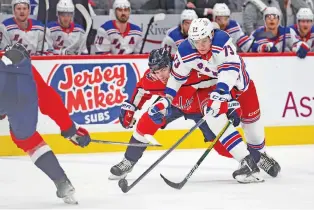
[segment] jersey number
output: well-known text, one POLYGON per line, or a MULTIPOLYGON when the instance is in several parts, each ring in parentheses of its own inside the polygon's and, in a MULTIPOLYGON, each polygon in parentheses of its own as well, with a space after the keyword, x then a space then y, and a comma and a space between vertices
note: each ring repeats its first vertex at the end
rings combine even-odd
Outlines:
POLYGON ((234 52, 230 45, 228 45, 224 47, 225 53, 226 58, 228 56, 230 55, 228 54, 233 55, 234 55, 234 52))
POLYGON ((95 42, 95 44, 97 44, 101 45, 103 43, 103 39, 105 38, 101 37, 98 36, 95 42))

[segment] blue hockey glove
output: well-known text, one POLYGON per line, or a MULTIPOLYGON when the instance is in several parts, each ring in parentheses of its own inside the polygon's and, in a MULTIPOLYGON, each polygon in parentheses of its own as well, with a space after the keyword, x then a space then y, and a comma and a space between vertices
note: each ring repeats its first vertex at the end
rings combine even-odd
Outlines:
POLYGON ((158 124, 162 124, 164 118, 170 115, 171 115, 171 103, 169 99, 165 97, 160 99, 155 103, 153 104, 151 108, 149 108, 148 113, 149 117, 153 120, 154 123, 158 124))

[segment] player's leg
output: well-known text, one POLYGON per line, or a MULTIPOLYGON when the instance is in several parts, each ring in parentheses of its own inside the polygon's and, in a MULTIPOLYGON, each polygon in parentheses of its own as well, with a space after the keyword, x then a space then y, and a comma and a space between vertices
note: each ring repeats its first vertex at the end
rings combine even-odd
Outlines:
POLYGON ((265 146, 265 139, 264 126, 260 118, 261 115, 260 110, 259 102, 255 86, 253 81, 251 79, 248 89, 238 97, 242 111, 242 118, 241 120, 248 147, 248 148, 253 155, 255 160, 258 164, 258 166, 266 172, 273 177, 277 176, 281 169, 279 163, 267 154, 265 146))
MULTIPOLYGON (((204 142, 212 142, 216 137, 216 136, 211 130, 206 123, 204 123, 199 126, 199 127, 204 137, 204 142)), ((215 144, 214 148, 218 154, 225 157, 232 158, 232 156, 226 148, 222 145, 220 141, 219 141, 215 144)), ((187 119, 191 119, 192 120, 196 123, 204 116, 201 114, 187 114, 185 115, 187 119)))
POLYGON ((7 114, 10 125, 10 131, 13 141, 17 146, 28 154, 35 165, 49 177, 55 184, 57 188, 57 196, 64 199, 67 203, 74 203, 76 202, 73 196, 75 190, 51 149, 44 141, 40 134, 36 131, 38 115, 38 109, 36 89, 35 83, 33 83, 31 77, 23 76, 18 78, 17 97, 18 102, 17 106, 12 106, 11 109, 7 107, 7 114))
MULTIPOLYGON (((144 113, 139 120, 136 126, 136 128, 130 140, 130 143, 148 143, 144 136, 146 134, 153 135, 162 127, 178 118, 182 116, 182 114, 180 110, 174 107, 172 107, 171 115, 167 117, 162 124, 156 124, 149 116, 147 112, 144 113)), ((110 170, 111 174, 109 178, 113 180, 125 178, 127 174, 131 172, 134 166, 142 156, 147 147, 136 147, 128 146, 128 147, 125 153, 122 161, 115 165, 110 170)))
POLYGON ((35 67, 32 67, 32 71, 36 85, 37 85, 38 101, 39 106, 41 113, 50 117, 60 128, 61 132, 69 130, 72 127, 73 123, 69 115, 68 111, 65 107, 61 98, 56 91, 45 82, 35 67))
MULTIPOLYGON (((260 182, 264 181, 260 175, 260 171, 257 165, 252 156, 247 149, 247 147, 242 138, 240 134, 233 125, 230 125, 224 133, 219 140, 221 143, 233 157, 235 159, 240 163, 240 168, 233 172, 233 176, 238 182, 243 183, 260 182)), ((227 120, 227 118, 224 114, 216 118, 210 118, 206 120, 206 124, 211 128, 212 132, 216 135, 220 132, 227 120)))

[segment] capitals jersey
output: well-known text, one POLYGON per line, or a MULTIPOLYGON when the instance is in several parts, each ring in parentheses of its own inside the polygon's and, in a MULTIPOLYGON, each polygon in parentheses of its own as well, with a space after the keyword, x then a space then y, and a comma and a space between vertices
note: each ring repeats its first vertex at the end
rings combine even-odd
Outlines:
POLYGON ((232 39, 233 44, 239 48, 242 52, 248 52, 249 49, 253 41, 250 37, 245 34, 238 23, 234 20, 230 20, 228 25, 225 30, 230 36, 232 39))
MULTIPOLYGON (((4 20, 0 26, 0 30, 1 46, 2 49, 8 45, 13 44, 18 42, 24 45, 31 55, 41 53, 42 45, 44 41, 44 25, 40 22, 36 20, 32 19, 28 19, 28 27, 26 30, 20 29, 16 22, 14 18, 11 18, 4 20)), ((44 53, 52 52, 52 47, 47 44, 49 43, 45 42, 44 47, 44 53)))
MULTIPOLYGON (((202 75, 195 71, 191 71, 191 75, 186 84, 184 84, 172 102, 172 105, 180 109, 185 113, 201 113, 201 103, 204 99, 204 97, 208 97, 208 92, 211 92, 211 88, 216 84, 216 80, 204 75, 202 75), (207 90, 206 95, 202 94, 202 98, 198 98, 198 95, 196 94, 197 90, 202 88, 202 90, 207 90)), ((151 74, 149 69, 140 80, 137 84, 136 88, 130 101, 132 103, 138 108, 141 109, 144 103, 148 100, 154 95, 165 96, 164 91, 167 85, 158 80, 154 79, 151 74)))
POLYGON ((103 54, 107 53, 114 54, 139 54, 142 44, 142 32, 139 26, 131 23, 128 23, 126 31, 124 33, 120 33, 120 32, 116 25, 116 20, 111 20, 104 23, 97 31, 96 39, 95 40, 96 54, 103 54))
POLYGON ((182 33, 181 26, 176 26, 178 27, 174 27, 168 30, 167 33, 166 37, 163 40, 161 46, 165 48, 167 50, 173 55, 175 54, 180 43, 184 41, 187 37, 182 33))
POLYGON ((71 53, 68 54, 73 54, 81 49, 82 54, 88 54, 87 48, 86 45, 86 41, 84 38, 85 34, 85 30, 84 29, 81 25, 73 23, 74 22, 71 23, 69 28, 64 28, 56 21, 52 22, 50 22, 47 26, 49 30, 47 30, 49 38, 49 42, 50 42, 54 49, 54 54, 65 54, 62 52, 66 51, 71 53))
POLYGON ((174 97, 180 88, 189 78, 193 69, 212 78, 217 78, 217 88, 221 88, 228 92, 234 87, 240 91, 245 91, 248 87, 250 78, 243 60, 236 52, 236 47, 233 45, 232 40, 226 32, 218 29, 214 31, 214 35, 212 41, 212 49, 207 55, 201 55, 187 39, 181 43, 175 56, 172 68, 174 68, 167 83, 167 87, 165 91, 166 94, 174 97))
POLYGON ((255 41, 252 47, 252 52, 260 52, 260 46, 267 43, 272 42, 279 52, 282 52, 283 47, 285 52, 297 51, 294 48, 300 40, 298 39, 294 30, 290 28, 285 28, 281 26, 278 26, 278 33, 275 37, 271 38, 264 38, 266 37, 262 35, 266 32, 265 26, 263 26, 259 28, 252 32, 251 39, 254 39, 255 41))
POLYGON ((312 27, 308 34, 304 37, 301 36, 299 31, 298 26, 299 25, 295 24, 289 27, 296 33, 296 37, 300 40, 304 42, 310 47, 310 51, 313 52, 314 52, 314 26, 312 26, 312 27))

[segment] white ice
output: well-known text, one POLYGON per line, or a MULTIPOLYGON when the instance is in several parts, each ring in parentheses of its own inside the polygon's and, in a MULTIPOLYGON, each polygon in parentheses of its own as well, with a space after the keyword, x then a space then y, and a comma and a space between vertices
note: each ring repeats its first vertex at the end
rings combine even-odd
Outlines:
MULTIPOLYGON (((173 189, 166 185, 158 174, 162 173, 172 181, 181 181, 205 150, 178 150, 173 152, 136 186, 126 194, 121 191, 116 181, 108 181, 110 167, 122 159, 123 153, 90 154, 78 155, 58 155, 59 160, 76 189, 76 196, 80 204, 76 206, 69 206, 55 196, 55 186, 45 175, 32 164, 28 157, 8 157, 0 158, 0 208, 29 208, 36 209, 40 208, 55 209, 67 208, 84 209, 96 208, 107 209, 157 209, 161 210, 168 209, 240 209, 244 210, 263 209, 293 209, 297 210, 306 209, 314 210, 314 145, 301 146, 268 147, 269 154, 276 158, 282 167, 282 172, 278 178, 271 178, 267 174, 263 174, 266 180, 264 183, 254 184, 239 184, 232 178, 231 174, 239 166, 236 161, 218 156, 214 151, 210 153, 201 166, 193 175, 186 185, 180 190, 173 189)), ((164 151, 151 151, 146 153, 128 177, 129 184, 151 165, 164 151)))

